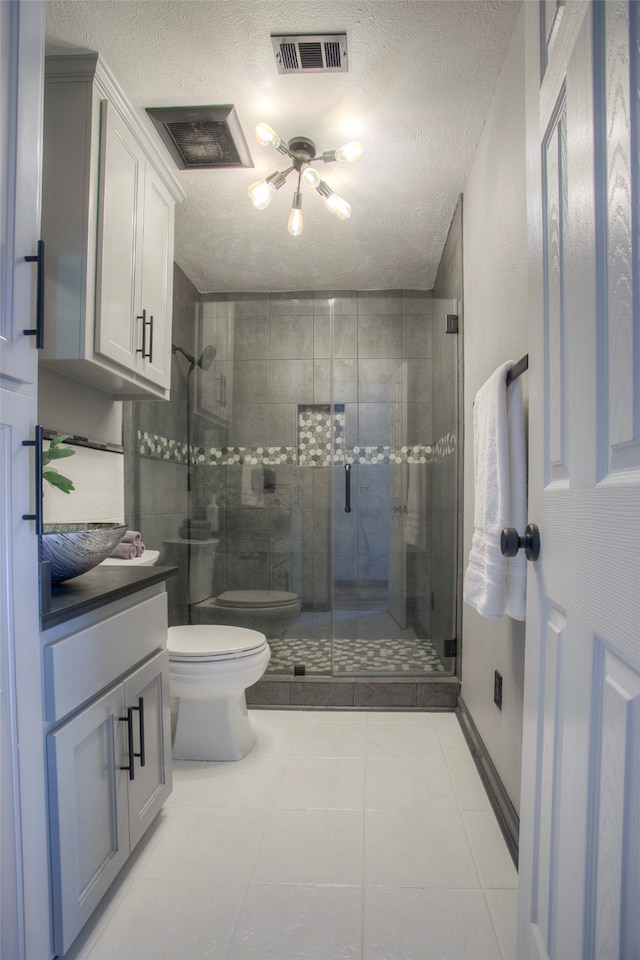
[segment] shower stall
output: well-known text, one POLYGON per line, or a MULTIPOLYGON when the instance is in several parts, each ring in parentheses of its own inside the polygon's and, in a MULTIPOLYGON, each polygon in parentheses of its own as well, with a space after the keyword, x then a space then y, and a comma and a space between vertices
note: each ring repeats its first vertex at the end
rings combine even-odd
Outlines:
POLYGON ((198 554, 214 552, 212 583, 205 585, 213 600, 232 591, 262 591, 261 596, 297 596, 298 614, 276 629, 265 623, 273 657, 262 685, 284 680, 401 680, 454 677, 455 669, 458 484, 457 336, 445 332, 445 316, 456 313, 456 302, 435 300, 425 291, 395 291, 206 296, 199 299, 183 274, 176 285, 171 403, 130 403, 125 419, 132 497, 128 512, 148 547, 161 550, 160 562, 177 563, 181 572, 170 584, 170 623, 193 622, 198 554))

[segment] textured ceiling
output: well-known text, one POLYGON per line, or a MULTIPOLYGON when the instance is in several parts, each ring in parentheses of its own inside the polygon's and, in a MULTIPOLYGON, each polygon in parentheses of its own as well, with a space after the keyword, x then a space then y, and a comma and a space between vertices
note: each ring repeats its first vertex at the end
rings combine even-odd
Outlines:
POLYGON ((70 47, 98 51, 149 129, 144 107, 234 103, 256 168, 176 172, 188 198, 176 213, 176 260, 201 292, 274 291, 362 289, 431 289, 457 199, 464 186, 519 7, 517 0, 323 0, 48 0, 47 7, 47 52, 62 52, 70 47), (295 183, 293 174, 265 211, 255 211, 246 194, 247 185, 286 165, 283 156, 253 140, 253 130, 259 119, 268 122, 285 141, 298 134, 313 138, 320 153, 357 138, 364 146, 364 158, 357 164, 320 164, 320 171, 334 191, 352 203, 353 215, 346 222, 328 214, 315 190, 305 190, 303 203, 304 233, 293 239, 286 228, 295 183), (349 72, 332 74, 278 75, 270 39, 271 33, 325 33, 347 31, 349 72))

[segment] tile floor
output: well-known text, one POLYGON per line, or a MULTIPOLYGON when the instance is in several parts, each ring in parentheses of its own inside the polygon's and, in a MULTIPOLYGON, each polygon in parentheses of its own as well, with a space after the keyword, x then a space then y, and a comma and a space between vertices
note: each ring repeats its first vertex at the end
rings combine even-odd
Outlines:
POLYGON ((268 638, 272 656, 267 669, 267 675, 293 676, 295 664, 303 664, 307 675, 332 675, 332 662, 335 675, 374 676, 395 676, 420 675, 436 672, 443 672, 445 668, 431 641, 413 638, 374 639, 314 639, 268 638))
POLYGON ((512 960, 515 956, 517 875, 455 716, 439 713, 252 711, 258 742, 247 758, 235 764, 177 763, 174 768, 174 792, 87 928, 66 956, 66 960, 430 960, 512 960))

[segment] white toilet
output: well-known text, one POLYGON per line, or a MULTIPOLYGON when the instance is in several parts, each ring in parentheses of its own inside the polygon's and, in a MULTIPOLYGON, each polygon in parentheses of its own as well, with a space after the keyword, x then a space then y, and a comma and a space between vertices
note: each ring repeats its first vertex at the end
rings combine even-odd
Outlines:
POLYGON ((185 625, 169 627, 168 636, 171 696, 179 699, 173 754, 174 759, 218 761, 239 760, 249 752, 255 742, 255 735, 248 716, 245 691, 262 677, 270 661, 270 649, 263 633, 250 629, 217 625, 185 625))

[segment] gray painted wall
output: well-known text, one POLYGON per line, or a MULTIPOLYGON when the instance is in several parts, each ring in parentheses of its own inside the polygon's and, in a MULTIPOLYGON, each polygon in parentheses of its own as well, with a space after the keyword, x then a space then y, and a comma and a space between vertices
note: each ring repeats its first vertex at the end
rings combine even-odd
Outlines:
MULTIPOLYGON (((478 390, 499 364, 509 359, 516 361, 527 352, 527 243, 526 226, 524 64, 523 17, 520 13, 464 193, 463 257, 464 261, 464 420, 467 426, 464 444, 464 527, 463 568, 467 562, 473 531, 474 498, 473 483, 473 401, 478 390)), ((509 618, 485 620, 463 603, 462 630, 462 696, 515 808, 519 810, 525 635, 524 625, 509 618), (501 711, 493 704, 493 684, 495 668, 503 675, 503 707, 501 711)))

